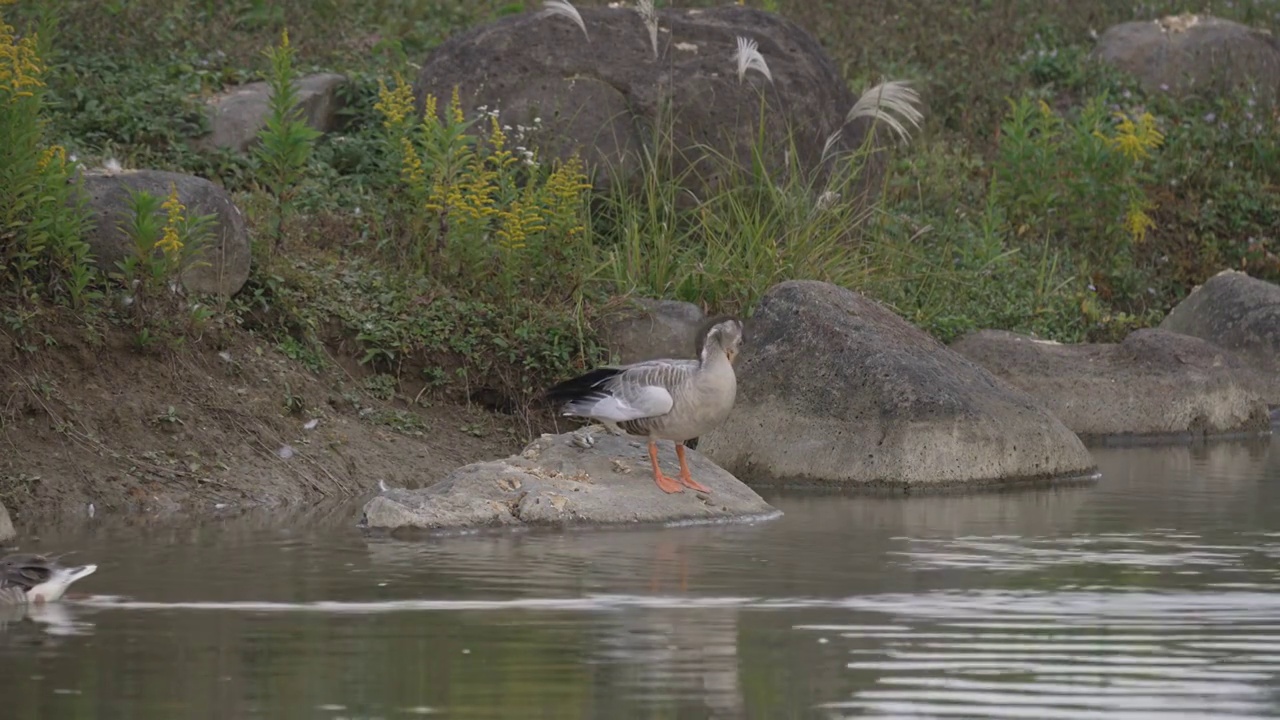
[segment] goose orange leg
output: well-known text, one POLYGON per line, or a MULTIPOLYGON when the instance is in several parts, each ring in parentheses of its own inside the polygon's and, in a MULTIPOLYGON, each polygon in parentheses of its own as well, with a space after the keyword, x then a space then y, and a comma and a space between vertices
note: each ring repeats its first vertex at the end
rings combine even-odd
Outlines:
POLYGON ((651 438, 648 444, 655 482, 662 491, 666 493, 673 493, 682 492, 683 488, 672 479, 664 475, 661 470, 658 461, 658 449, 655 441, 651 438))
POLYGON ((679 479, 682 484, 699 492, 708 493, 712 492, 709 488, 695 481, 692 477, 686 461, 685 452, 685 445, 681 442, 676 442, 676 451, 680 464, 680 477, 679 479))

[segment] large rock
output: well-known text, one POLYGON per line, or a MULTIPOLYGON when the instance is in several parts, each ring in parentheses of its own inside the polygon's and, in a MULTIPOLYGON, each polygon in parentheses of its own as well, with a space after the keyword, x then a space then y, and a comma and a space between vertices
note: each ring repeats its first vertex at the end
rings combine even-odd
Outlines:
MULTIPOLYGON (((194 146, 203 149, 224 148, 239 152, 247 152, 257 141, 258 133, 265 127, 270 114, 271 89, 266 82, 253 82, 235 88, 225 93, 209 98, 207 108, 211 132, 194 140, 194 146)), ((313 128, 323 133, 337 129, 340 123, 339 111, 345 106, 340 91, 348 82, 345 76, 332 73, 320 73, 299 78, 294 85, 299 100, 295 106, 300 118, 313 128)))
POLYGON ((1208 99, 1220 98, 1236 90, 1254 89, 1259 101, 1274 102, 1280 92, 1280 45, 1269 33, 1230 21, 1207 16, 1179 15, 1152 21, 1129 22, 1111 27, 1099 37, 1095 51, 1097 57, 1123 71, 1135 76, 1147 93, 1168 92, 1179 97, 1199 96, 1208 99))
MULTIPOLYGON (((664 494, 653 481, 646 445, 631 438, 584 431, 544 436, 528 445, 519 456, 462 466, 434 485, 418 490, 390 489, 367 502, 361 524, 370 529, 390 530, 408 528, 432 530, 535 526, 618 525, 680 521, 711 521, 769 516, 776 513, 759 495, 694 450, 685 452, 693 477, 713 490, 708 497, 688 489, 680 493, 664 494), (586 448, 577 438, 589 436, 595 444, 586 448)), ((659 456, 664 472, 674 477, 679 467, 672 442, 662 442, 659 456)))
POLYGON ((738 404, 724 425, 702 437, 698 448, 721 466, 750 481, 911 488, 996 484, 1090 474, 1094 463, 1079 438, 1032 397, 998 379, 876 303, 846 289, 817 281, 788 281, 770 288, 748 323, 742 358, 738 363, 738 404))
POLYGON ((13 537, 16 533, 7 510, 4 505, 0 502, 0 541, 4 541, 13 537))
POLYGON ((1232 351, 1256 369, 1263 383, 1263 391, 1269 405, 1280 405, 1280 285, 1256 279, 1237 271, 1228 270, 1219 273, 1194 290, 1167 315, 1159 326, 1163 329, 1200 338, 1232 351))
POLYGON ((698 334, 706 318, 701 308, 691 303, 640 298, 629 301, 627 306, 605 318, 600 333, 602 341, 618 363, 625 364, 660 358, 691 358, 695 356, 698 334))
POLYGON ((87 204, 93 215, 93 224, 87 237, 99 268, 109 272, 117 271, 116 263, 133 250, 132 241, 121 229, 121 225, 129 216, 129 192, 145 191, 163 198, 170 193, 171 185, 175 187, 188 216, 214 214, 216 218, 203 250, 182 276, 183 285, 189 292, 234 295, 247 281, 251 261, 250 242, 244 218, 226 191, 218 185, 199 177, 157 170, 126 170, 120 171, 92 170, 83 174, 87 204))
MULTIPOLYGON (((814 38, 800 27, 777 15, 739 5, 700 9, 660 8, 657 58, 641 16, 631 7, 578 7, 590 38, 571 20, 539 11, 506 17, 455 36, 435 49, 424 62, 415 87, 419 112, 428 93, 437 98, 442 109, 456 86, 466 113, 474 115, 497 108, 504 126, 542 126, 532 136, 515 139, 564 158, 577 149, 590 169, 611 169, 626 183, 641 170, 642 149, 658 138, 661 151, 669 140, 676 150, 669 158, 671 175, 698 194, 720 183, 716 163, 707 160, 707 147, 748 167, 764 101, 765 136, 774 142, 766 161, 781 171, 785 152, 804 169, 818 168, 827 137, 844 127, 832 151, 845 153, 861 147, 871 124, 863 118, 845 126, 844 119, 855 101, 838 69, 814 38), (740 83, 734 58, 738 36, 757 40, 774 82, 751 70, 740 83), (696 164, 696 177, 683 174, 696 164)), ((872 190, 883 172, 882 156, 873 154, 860 180, 872 190)), ((600 187, 608 186, 616 175, 608 171, 595 175, 600 187)))
POLYGON ((951 345, 952 349, 970 358, 1004 380, 1034 396, 1074 432, 1085 437, 1128 435, 1211 435, 1266 430, 1269 426, 1267 406, 1254 381, 1252 371, 1231 353, 1199 339, 1162 330, 1146 329, 1131 333, 1122 343, 1066 345, 1002 331, 986 330, 964 336, 951 345))

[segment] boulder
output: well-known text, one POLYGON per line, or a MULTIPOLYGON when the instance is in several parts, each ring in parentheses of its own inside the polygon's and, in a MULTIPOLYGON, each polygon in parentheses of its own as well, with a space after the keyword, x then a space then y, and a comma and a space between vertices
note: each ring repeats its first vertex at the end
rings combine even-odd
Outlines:
POLYGON ((16 533, 7 510, 4 505, 0 502, 0 541, 5 541, 15 536, 16 533))
MULTIPOLYGON (((194 146, 206 150, 222 148, 245 153, 257 142, 258 133, 265 127, 269 116, 270 86, 265 82, 252 82, 207 99, 207 110, 211 132, 194 140, 194 146)), ((317 131, 325 133, 338 129, 340 122, 339 111, 345 106, 340 90, 348 83, 345 76, 333 73, 321 73, 303 77, 294 82, 299 101, 295 106, 300 112, 300 118, 317 131)))
MULTIPOLYGON (((709 496, 689 490, 667 495, 654 484, 646 444, 635 439, 588 430, 544 436, 528 445, 520 454, 501 460, 475 463, 458 468, 439 482, 420 490, 391 489, 382 492, 365 505, 361 525, 370 529, 458 530, 480 528, 513 528, 533 526, 626 525, 683 521, 718 521, 767 517, 778 513, 756 493, 694 450, 685 452, 693 477, 713 490, 709 496)), ((673 443, 662 442, 659 459, 665 473, 673 477, 679 471, 673 443)))
POLYGON ((751 482, 876 487, 911 489, 1004 484, 1027 480, 1091 475, 1094 462, 1078 437, 1028 394, 1009 385, 884 308, 854 292, 820 281, 786 281, 768 290, 746 327, 746 340, 738 368, 738 404, 724 425, 700 438, 699 449, 718 464, 751 482))
MULTIPOLYGON (((615 177, 629 183, 642 168, 643 149, 658 141, 665 169, 697 195, 720 184, 723 164, 711 161, 706 149, 748 168, 763 110, 766 137, 771 141, 766 160, 773 171, 781 171, 787 158, 807 170, 820 168, 826 139, 843 128, 831 152, 850 152, 861 147, 871 126, 869 120, 843 121, 856 100, 833 62, 811 34, 778 15, 740 5, 697 9, 659 8, 656 57, 646 25, 633 7, 578 7, 590 39, 571 19, 539 11, 504 17, 450 38, 426 57, 414 88, 420 113, 428 94, 438 99, 440 113, 456 86, 468 116, 497 111, 502 124, 516 129, 516 142, 562 158, 578 150, 588 169, 603 170, 594 176, 599 188, 608 187, 615 177), (755 40, 772 76, 772 82, 753 69, 740 81, 734 59, 738 36, 755 40)), ((863 191, 874 192, 883 173, 883 156, 873 153, 860 179, 863 191)))
POLYGON ((998 377, 1031 394, 1073 431, 1084 437, 1118 436, 1207 435, 1263 431, 1269 428, 1267 405, 1253 380, 1253 372, 1233 354, 1197 338, 1156 329, 1135 330, 1120 343, 1066 345, 1002 331, 986 330, 969 334, 952 343, 951 348, 986 368, 998 377))
POLYGON ((1233 352, 1252 366, 1263 384, 1262 389, 1268 403, 1273 406, 1280 405, 1280 285, 1257 279, 1237 271, 1229 270, 1219 273, 1194 290, 1172 310, 1160 324, 1160 329, 1200 338, 1233 352))
POLYGON ((145 191, 164 198, 174 185, 188 216, 210 214, 217 216, 204 249, 182 276, 183 285, 190 292, 232 296, 247 282, 251 261, 250 242, 244 218, 226 191, 218 185, 199 177, 157 170, 127 170, 119 171, 91 170, 83 174, 84 188, 93 219, 87 238, 99 267, 105 271, 116 272, 116 263, 132 250, 132 241, 120 228, 129 215, 129 192, 145 191))
POLYGON ((1099 37, 1094 52, 1098 58, 1135 77, 1147 93, 1167 92, 1182 98, 1197 96, 1208 99, 1220 98, 1234 91, 1253 89, 1259 101, 1274 103, 1280 93, 1280 45, 1269 33, 1227 20, 1207 16, 1189 15, 1163 17, 1159 20, 1127 22, 1109 28, 1099 37))
POLYGON ((691 358, 695 356, 699 331, 706 318, 700 306, 685 302, 638 298, 630 301, 625 308, 606 317, 600 332, 602 342, 610 351, 617 363, 626 364, 661 358, 691 358))

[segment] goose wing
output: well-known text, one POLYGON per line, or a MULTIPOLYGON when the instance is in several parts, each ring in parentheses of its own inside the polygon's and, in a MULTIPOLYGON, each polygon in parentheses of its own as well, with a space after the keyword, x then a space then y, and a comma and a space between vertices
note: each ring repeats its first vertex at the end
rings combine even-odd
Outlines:
POLYGON ((691 360, 654 360, 596 372, 602 375, 594 378, 589 389, 579 392, 564 408, 566 413, 619 423, 661 416, 671 411, 682 388, 697 370, 698 362, 691 360))

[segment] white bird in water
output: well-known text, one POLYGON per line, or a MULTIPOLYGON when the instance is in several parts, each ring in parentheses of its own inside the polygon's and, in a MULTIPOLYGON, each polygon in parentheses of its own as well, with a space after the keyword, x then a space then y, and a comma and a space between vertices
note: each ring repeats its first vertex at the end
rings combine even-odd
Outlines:
POLYGON ((711 490, 692 478, 686 462, 684 441, 700 436, 719 426, 732 410, 736 396, 736 378, 732 364, 743 342, 743 325, 736 318, 714 320, 699 340, 698 359, 657 359, 616 367, 601 367, 555 386, 545 393, 550 401, 562 403, 563 415, 589 418, 620 429, 629 434, 647 438, 655 483, 666 493, 682 492, 682 485, 704 493, 711 490), (679 481, 664 475, 659 467, 656 442, 660 439, 674 440, 680 465, 679 481))
POLYGON ((0 558, 0 605, 39 604, 59 601, 72 583, 95 572, 97 565, 65 566, 58 562, 58 557, 54 557, 32 554, 14 554, 0 558))

